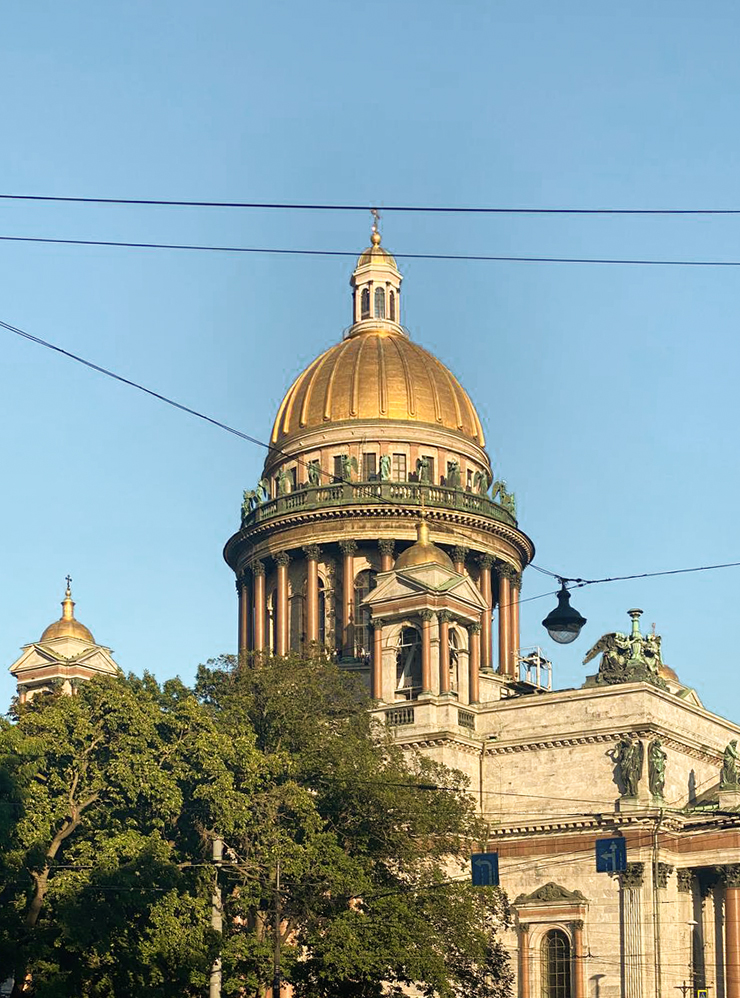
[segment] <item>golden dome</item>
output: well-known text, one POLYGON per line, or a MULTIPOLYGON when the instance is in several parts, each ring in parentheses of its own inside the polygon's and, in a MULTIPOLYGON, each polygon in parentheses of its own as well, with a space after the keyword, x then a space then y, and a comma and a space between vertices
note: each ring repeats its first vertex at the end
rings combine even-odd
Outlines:
POLYGON ((468 395, 452 373, 431 354, 393 326, 363 322, 357 332, 327 350, 298 377, 287 393, 277 414, 271 438, 273 444, 279 447, 289 438, 308 430, 346 421, 372 421, 395 420, 416 422, 455 431, 484 448, 485 439, 479 418, 468 395))
POLYGON ((95 645, 93 635, 87 627, 74 618, 74 602, 71 597, 71 590, 68 584, 62 605, 63 611, 62 617, 47 627, 40 638, 40 643, 62 637, 74 637, 95 645))
POLYGON ((679 685, 683 685, 674 669, 664 663, 662 663, 659 668, 659 675, 663 680, 678 683, 679 685))
POLYGON ((453 562, 445 552, 430 541, 428 524, 422 520, 417 526, 417 539, 416 543, 402 552, 396 560, 394 568, 400 570, 432 563, 438 564, 453 572, 454 570, 453 562))

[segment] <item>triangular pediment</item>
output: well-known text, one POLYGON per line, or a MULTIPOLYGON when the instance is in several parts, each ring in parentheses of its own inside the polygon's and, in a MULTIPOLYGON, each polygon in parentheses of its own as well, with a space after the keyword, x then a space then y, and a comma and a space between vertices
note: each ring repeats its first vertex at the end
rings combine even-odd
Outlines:
POLYGON ((531 893, 519 895, 513 903, 517 907, 541 904, 579 904, 588 903, 586 898, 579 890, 571 891, 554 882, 549 882, 531 893))
POLYGON ((440 565, 429 564, 398 571, 391 571, 378 576, 378 583, 362 603, 372 608, 379 607, 412 596, 427 594, 437 600, 442 597, 451 597, 477 611, 483 611, 486 607, 485 601, 477 588, 469 577, 451 571, 440 565))

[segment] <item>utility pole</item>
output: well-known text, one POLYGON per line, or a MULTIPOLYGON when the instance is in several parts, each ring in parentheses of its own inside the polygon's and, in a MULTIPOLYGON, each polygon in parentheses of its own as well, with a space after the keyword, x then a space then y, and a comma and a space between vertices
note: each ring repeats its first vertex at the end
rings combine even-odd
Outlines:
POLYGON ((281 986, 281 947, 282 943, 281 928, 282 916, 280 872, 280 860, 278 855, 276 862, 274 919, 273 932, 273 971, 272 998, 280 998, 281 986))
POLYGON ((687 994, 691 992, 693 989, 691 984, 687 984, 686 981, 683 981, 682 985, 676 985, 675 988, 682 991, 683 998, 686 998, 687 994))
MULTIPOLYGON (((215 836, 212 842, 212 857, 215 868, 214 888, 212 900, 211 927, 219 933, 223 932, 223 916, 221 892, 218 877, 218 872, 222 862, 223 848, 223 840, 215 836)), ((222 960, 220 951, 211 968, 209 991, 209 998, 221 998, 222 970, 222 960)))

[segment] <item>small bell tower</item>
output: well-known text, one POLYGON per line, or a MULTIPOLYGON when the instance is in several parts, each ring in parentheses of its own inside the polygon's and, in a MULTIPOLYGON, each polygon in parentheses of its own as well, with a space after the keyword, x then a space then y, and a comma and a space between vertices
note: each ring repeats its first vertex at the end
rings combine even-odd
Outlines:
POLYGON ((404 332, 400 320, 400 290, 402 278, 393 256, 381 246, 381 236, 378 226, 379 212, 373 208, 374 220, 371 235, 371 244, 360 256, 350 281, 353 292, 353 323, 348 335, 356 335, 368 328, 388 327, 389 331, 404 332))

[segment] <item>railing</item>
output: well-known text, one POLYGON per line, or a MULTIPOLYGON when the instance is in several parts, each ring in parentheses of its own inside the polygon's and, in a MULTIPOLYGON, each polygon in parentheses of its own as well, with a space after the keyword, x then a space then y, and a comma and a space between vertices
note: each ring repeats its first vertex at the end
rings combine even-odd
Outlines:
POLYGON ((475 714, 469 711, 461 709, 458 709, 458 723, 460 726, 475 730, 475 714))
POLYGON ((414 707, 401 707, 386 712, 385 718, 387 726, 397 726, 410 725, 414 724, 415 716, 415 712, 414 707))
POLYGON ((381 505, 385 503, 463 511, 490 518, 516 527, 516 518, 510 511, 488 496, 456 488, 427 484, 404 482, 348 482, 329 485, 300 487, 296 490, 261 504, 256 504, 242 516, 242 527, 248 527, 287 513, 307 510, 375 503, 381 505))

